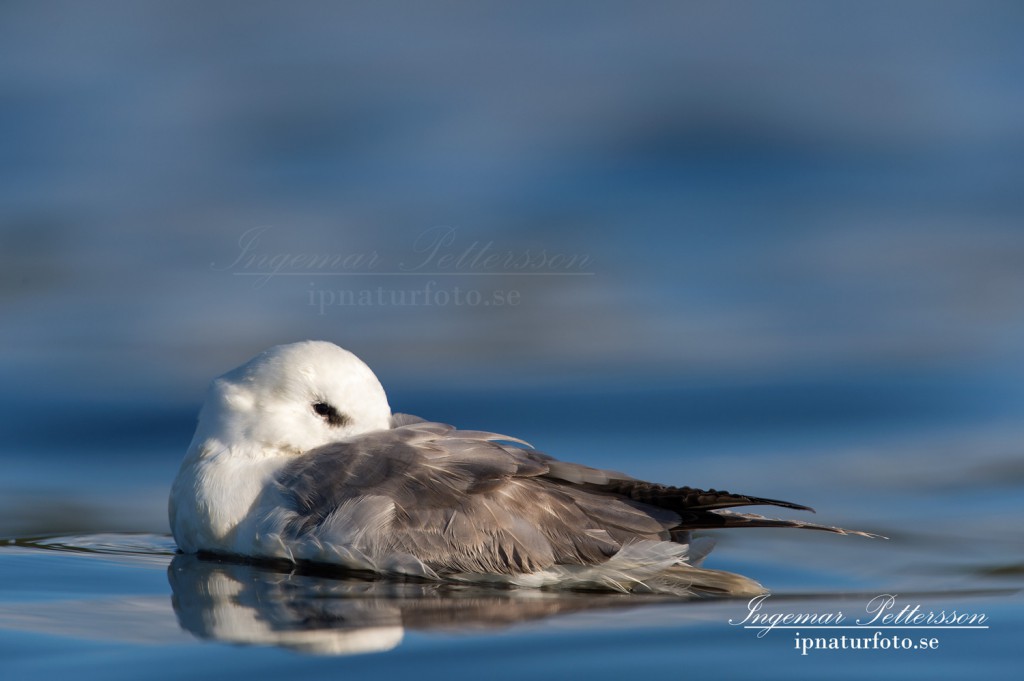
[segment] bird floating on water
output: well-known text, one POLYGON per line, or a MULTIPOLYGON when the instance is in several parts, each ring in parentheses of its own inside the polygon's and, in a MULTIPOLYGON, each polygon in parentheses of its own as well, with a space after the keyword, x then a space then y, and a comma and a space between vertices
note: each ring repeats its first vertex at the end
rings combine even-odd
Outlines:
POLYGON ((334 565, 347 569, 435 580, 556 588, 699 595, 749 596, 765 592, 761 584, 741 575, 699 567, 713 541, 691 536, 694 530, 742 527, 792 527, 866 536, 876 535, 793 520, 776 519, 728 510, 735 507, 765 505, 808 511, 809 507, 783 501, 720 491, 648 483, 621 473, 560 461, 536 450, 519 438, 483 431, 465 430, 403 414, 392 414, 383 387, 368 366, 351 353, 329 342, 309 341, 273 347, 212 382, 194 436, 171 491, 168 516, 174 537, 181 551, 334 565))

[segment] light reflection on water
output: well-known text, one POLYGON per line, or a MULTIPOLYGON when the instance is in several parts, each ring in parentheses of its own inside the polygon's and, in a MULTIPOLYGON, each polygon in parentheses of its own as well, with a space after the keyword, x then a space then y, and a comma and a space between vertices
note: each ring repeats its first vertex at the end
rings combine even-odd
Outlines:
MULTIPOLYGON (((358 668, 363 655, 378 661, 369 667, 407 674, 442 650, 465 657, 465 664, 445 664, 446 677, 469 678, 481 671, 481 645, 502 679, 532 670, 541 673, 583 665, 598 678, 615 678, 624 665, 645 664, 652 670, 669 672, 685 659, 696 669, 739 670, 766 658, 779 660, 798 653, 792 631, 744 629, 749 603, 731 599, 683 600, 654 596, 497 589, 323 574, 173 554, 171 540, 161 535, 86 535, 21 540, 0 549, 0 569, 21 580, 21 594, 38 589, 37 596, 11 601, 9 588, 0 591, 0 627, 15 641, 33 641, 74 660, 82 644, 101 649, 115 644, 146 652, 142 658, 126 657, 123 670, 140 673, 163 656, 161 649, 195 648, 200 641, 283 650, 314 656, 304 662, 291 657, 294 670, 316 670, 326 657, 347 659, 358 668), (63 594, 53 592, 54 580, 86 574, 82 584, 63 594), (592 655, 615 658, 605 666, 593 664, 592 655), (535 652, 525 657, 517 652, 525 646, 535 652), (56 572, 51 571, 56 558, 64 561, 56 572), (65 641, 82 641, 71 649, 65 641)), ((985 650, 992 669, 1008 669, 1014 658, 1009 644, 1021 631, 1020 621, 1006 616, 1021 604, 1021 590, 975 576, 974 588, 929 590, 925 588, 888 589, 884 583, 865 589, 779 589, 762 605, 768 613, 836 613, 869 619, 866 605, 879 594, 892 593, 901 605, 919 606, 922 612, 984 613, 991 628, 983 631, 928 630, 940 640, 941 649, 929 652, 956 668, 979 650, 985 650)), ((808 673, 822 673, 852 653, 814 652, 802 663, 808 673)), ((851 658, 862 670, 909 666, 903 658, 881 660, 878 652, 870 660, 851 658)), ((174 665, 174 673, 203 673, 184 657, 174 665)), ((219 657, 244 663, 243 653, 226 650, 219 657)), ((901 560, 881 554, 878 560, 896 570, 901 560)), ((110 669, 101 665, 93 668, 101 679, 110 669)), ((754 562, 746 567, 756 571, 767 565, 754 562)))
MULTIPOLYGON (((74 664, 90 649, 112 650, 126 676, 159 666, 166 650, 184 650, 212 664, 249 664, 258 656, 269 666, 252 669, 253 678, 268 678, 277 661, 266 654, 310 654, 290 664, 311 673, 337 673, 338 665, 366 673, 415 674, 427 660, 450 679, 492 672, 489 660, 500 660, 498 677, 586 669, 596 678, 611 678, 640 663, 669 675, 685 660, 694 670, 740 670, 772 660, 792 669, 791 635, 775 632, 762 640, 727 624, 744 613, 744 603, 730 600, 680 601, 611 595, 496 591, 332 577, 177 555, 165 528, 166 497, 194 419, 192 410, 170 406, 149 412, 138 435, 94 452, 72 448, 74 438, 59 434, 48 448, 12 463, 11 472, 54 491, 5 497, 7 537, 22 537, 0 547, 0 642, 48 652, 23 659, 25 673, 58 663, 74 664), (75 533, 54 536, 53 530, 76 523, 75 533), (26 529, 36 525, 48 535, 33 539, 26 529), (617 661, 599 665, 593 657, 614 656, 617 661), (526 657, 512 653, 522 646, 536 652, 526 657), (118 529, 152 532, 148 534, 112 533, 118 529), (165 445, 145 448, 146 438, 165 445)), ((956 419, 935 418, 928 401, 905 389, 886 394, 884 382, 875 381, 881 400, 907 400, 901 418, 889 419, 885 409, 848 419, 834 406, 849 402, 841 384, 793 392, 784 408, 771 404, 776 391, 766 388, 666 390, 659 388, 573 394, 511 390, 499 394, 393 391, 398 407, 490 428, 494 422, 563 458, 619 469, 647 478, 781 498, 817 507, 813 521, 879 533, 891 539, 874 540, 791 530, 720 531, 706 566, 747 575, 768 587, 778 610, 861 610, 873 596, 889 592, 931 607, 986 612, 994 621, 986 632, 941 632, 942 647, 928 661, 939 678, 984 655, 991 670, 1006 669, 1013 661, 1011 640, 1018 634, 1024 555, 1019 536, 1019 428, 1005 418, 990 420, 953 409, 956 419), (731 412, 735 420, 691 416, 672 422, 673 404, 701 405, 712 413, 731 412), (722 412, 707 406, 717 400, 730 405, 722 412)), ((904 658, 848 652, 851 677, 919 668, 904 658)), ((842 653, 833 651, 800 660, 809 678, 832 670, 842 653)), ((135 412, 128 404, 94 420, 97 432, 135 412)), ((110 665, 79 664, 85 678, 108 678, 110 665)), ((189 666, 175 656, 174 669, 189 666)))

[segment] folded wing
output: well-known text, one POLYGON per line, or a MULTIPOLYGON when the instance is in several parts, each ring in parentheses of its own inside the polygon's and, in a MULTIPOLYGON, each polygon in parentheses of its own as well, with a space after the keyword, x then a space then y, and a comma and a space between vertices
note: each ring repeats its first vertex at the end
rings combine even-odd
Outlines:
POLYGON ((763 504, 810 510, 800 505, 719 491, 654 485, 617 473, 559 461, 532 449, 522 441, 492 433, 462 430, 405 416, 397 416, 395 427, 310 451, 288 464, 277 477, 277 489, 289 506, 282 533, 286 539, 344 544, 379 568, 401 555, 409 557, 436 574, 475 573, 512 574, 534 572, 558 565, 594 565, 605 562, 627 544, 648 540, 687 542, 690 529, 717 527, 760 526, 806 527, 844 533, 841 529, 723 511, 730 507, 763 504))

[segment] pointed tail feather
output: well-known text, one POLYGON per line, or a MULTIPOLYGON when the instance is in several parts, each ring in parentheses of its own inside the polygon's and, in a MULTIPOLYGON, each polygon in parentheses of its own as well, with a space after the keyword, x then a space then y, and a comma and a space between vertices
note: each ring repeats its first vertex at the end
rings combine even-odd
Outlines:
POLYGON ((705 490, 688 487, 674 487, 627 479, 618 479, 601 486, 602 491, 615 493, 641 503, 677 512, 681 518, 680 524, 673 532, 702 529, 741 527, 782 527, 820 530, 845 535, 856 535, 874 538, 885 538, 876 534, 795 520, 774 519, 755 514, 739 513, 724 509, 743 506, 764 505, 813 512, 812 507, 785 501, 738 494, 713 489, 705 490))
POLYGON ((887 538, 877 534, 796 520, 790 520, 770 518, 761 515, 719 510, 720 511, 689 514, 684 518, 681 528, 688 530, 745 527, 762 527, 810 529, 830 532, 842 535, 854 535, 872 538, 887 538))

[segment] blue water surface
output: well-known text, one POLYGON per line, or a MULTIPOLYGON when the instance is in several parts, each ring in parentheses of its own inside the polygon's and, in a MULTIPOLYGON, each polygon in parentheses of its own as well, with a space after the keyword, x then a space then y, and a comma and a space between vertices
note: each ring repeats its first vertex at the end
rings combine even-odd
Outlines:
POLYGON ((1024 10, 1005 2, 804 3, 584 2, 535 3, 139 2, 0 2, 0 678, 371 678, 1004 678, 1022 667, 1024 453, 1024 10), (272 345, 308 338, 331 340, 357 353, 379 374, 394 410, 522 438, 552 455, 665 483, 711 487, 811 505, 817 521, 885 535, 880 540, 795 530, 719 532, 708 566, 745 574, 769 587, 773 612, 859 614, 881 593, 924 611, 984 614, 987 629, 883 630, 901 636, 938 638, 936 650, 800 650, 793 629, 764 635, 729 623, 745 617, 747 602, 445 588, 180 557, 167 533, 166 500, 209 380, 272 345))
MULTIPOLYGON (((44 498, 94 508, 93 533, 11 539, 0 548, 0 643, 11 678, 83 675, 87 678, 213 678, 230 669, 263 679, 280 674, 364 673, 391 679, 416 673, 430 678, 621 677, 640 667, 658 674, 675 674, 682 665, 693 673, 745 674, 751 667, 768 665, 768 678, 914 676, 925 665, 936 678, 953 678, 976 668, 1006 674, 1018 664, 1014 642, 1021 633, 1021 546, 1014 535, 1022 481, 1006 478, 1016 460, 990 441, 993 424, 917 424, 906 429, 862 420, 855 432, 840 424, 808 437, 798 417, 792 427, 747 425, 739 434, 729 429, 643 426, 649 401, 625 401, 620 393, 590 400, 618 405, 624 426, 596 429, 579 422, 555 428, 544 410, 510 398, 447 394, 440 410, 514 412, 523 433, 582 454, 595 463, 655 474, 661 479, 714 484, 818 505, 818 521, 886 534, 887 540, 790 530, 717 532, 720 543, 706 564, 751 576, 772 589, 764 611, 780 613, 844 613, 848 622, 873 617, 867 610, 874 597, 891 593, 901 607, 918 605, 921 611, 984 615, 985 629, 878 629, 887 637, 938 639, 935 650, 799 650, 796 630, 775 629, 762 637, 742 626, 749 603, 732 599, 685 601, 654 596, 509 590, 372 580, 364 576, 312 573, 177 554, 172 538, 162 533, 95 533, 107 525, 144 526, 164 510, 166 485, 181 451, 157 447, 145 454, 164 463, 134 467, 121 456, 92 471, 64 467, 76 454, 47 451, 51 487, 65 491, 44 498), (886 465, 890 456, 933 458, 932 443, 979 455, 959 463, 937 462, 942 473, 922 467, 916 488, 886 465), (154 490, 149 499, 105 499, 128 486, 154 490), (103 480, 120 465, 132 470, 112 484, 103 480), (116 517, 134 504, 134 521, 116 517), (862 453, 851 467, 850 451, 862 453)), ((874 636, 875 628, 859 630, 800 630, 800 636, 874 636)), ((761 387, 742 398, 759 405, 761 387)))

